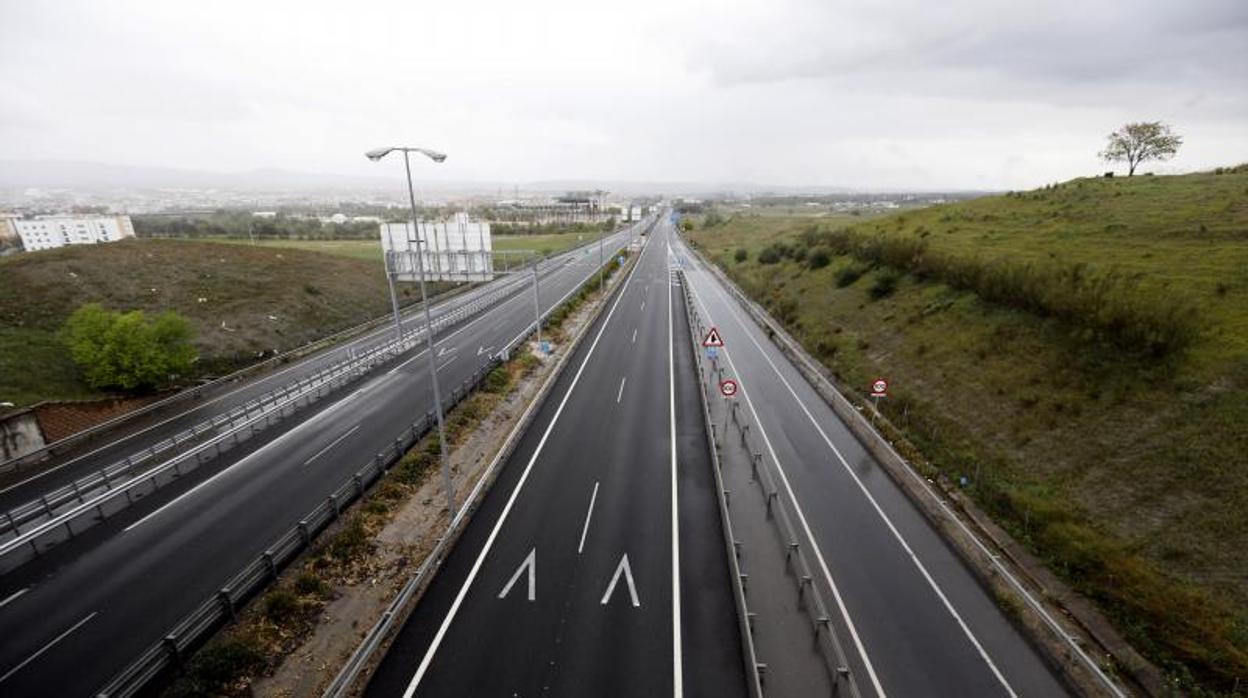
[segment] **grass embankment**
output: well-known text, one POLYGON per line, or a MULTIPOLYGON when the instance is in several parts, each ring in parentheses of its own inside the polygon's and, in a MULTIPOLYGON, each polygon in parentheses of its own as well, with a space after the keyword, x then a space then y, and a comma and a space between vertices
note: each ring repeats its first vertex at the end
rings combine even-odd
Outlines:
MULTIPOLYGON (((256 360, 261 352, 283 351, 383 314, 389 310, 388 290, 379 263, 294 249, 238 246, 175 240, 131 240, 103 245, 65 248, 0 258, 0 400, 22 405, 45 399, 73 399, 99 396, 84 384, 57 334, 67 317, 79 306, 94 301, 114 310, 177 311, 189 319, 197 329, 198 366, 204 375, 224 372, 256 360)), ((419 298, 414 285, 400 285, 404 303, 419 298)))
MULTIPOLYGON (((255 241, 254 246, 260 247, 307 250, 349 257, 374 262, 379 268, 382 262, 380 240, 278 240, 266 239, 255 241)), ((493 249, 497 252, 527 250, 546 255, 556 254, 577 245, 595 239, 592 233, 562 233, 550 234, 492 236, 493 249)), ((252 242, 246 239, 226 238, 210 238, 211 242, 253 246, 252 242)), ((500 254, 497 262, 503 263, 500 254)))
POLYGON ((971 477, 970 491, 978 503, 1081 592, 1098 602, 1131 642, 1189 690, 1227 693, 1248 683, 1248 170, 1242 167, 1223 174, 1076 180, 1051 187, 898 214, 848 225, 739 215, 722 225, 693 231, 691 238, 776 317, 846 385, 863 392, 876 375, 890 378, 890 396, 880 408, 946 477, 971 477))

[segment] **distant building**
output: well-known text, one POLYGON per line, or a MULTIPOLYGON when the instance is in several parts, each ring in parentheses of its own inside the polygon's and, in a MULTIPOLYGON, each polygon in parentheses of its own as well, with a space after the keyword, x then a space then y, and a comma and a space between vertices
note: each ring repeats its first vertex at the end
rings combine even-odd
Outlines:
POLYGON ((0 256, 3 256, 21 251, 22 247, 20 236, 19 237, 15 223, 18 218, 15 214, 5 213, 0 213, 0 256))
POLYGON ((274 219, 277 215, 277 211, 256 211, 252 213, 253 217, 257 218, 270 219, 274 219))
POLYGON ((26 251, 32 251, 57 248, 68 245, 91 244, 116 241, 134 237, 134 230, 129 216, 42 216, 28 220, 16 219, 11 221, 26 251))

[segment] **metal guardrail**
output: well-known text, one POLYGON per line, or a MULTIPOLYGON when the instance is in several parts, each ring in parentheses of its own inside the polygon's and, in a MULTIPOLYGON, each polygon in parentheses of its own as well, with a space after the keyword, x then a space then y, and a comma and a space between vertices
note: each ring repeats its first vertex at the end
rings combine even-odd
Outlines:
MULTIPOLYGON (((395 340, 376 346, 349 360, 334 363, 318 372, 270 394, 249 402, 225 415, 193 427, 182 440, 171 438, 158 449, 149 449, 139 458, 132 456, 6 513, 0 523, 0 531, 14 534, 13 538, 0 544, 0 571, 10 570, 58 543, 128 507, 135 501, 173 482, 285 416, 288 407, 292 413, 380 365, 416 346, 425 331, 421 328, 395 340), (191 449, 147 470, 139 471, 140 464, 154 461, 156 455, 209 433, 214 435, 191 449), (21 525, 47 518, 33 528, 22 531, 21 525), (122 483, 114 482, 116 477, 127 477, 122 483)), ((433 322, 434 332, 459 322, 491 305, 511 290, 505 287, 443 315, 433 322)))
MULTIPOLYGON (((243 568, 220 589, 171 628, 161 640, 147 648, 127 667, 97 692, 97 698, 122 698, 135 695, 154 679, 173 668, 180 666, 185 658, 213 632, 227 621, 233 620, 242 604, 276 579, 279 572, 309 546, 314 538, 340 516, 343 509, 357 499, 430 430, 435 421, 435 415, 430 411, 352 475, 294 527, 280 536, 257 558, 243 568)), ((497 352, 470 377, 453 389, 444 404, 448 410, 466 398, 502 360, 497 352)), ((441 560, 431 553, 422 564, 416 577, 421 578, 441 560)), ((562 304, 573 293, 592 281, 591 275, 551 308, 562 304)), ((460 519, 469 508, 465 506, 460 509, 456 520, 460 519)), ((475 497, 482 489, 479 482, 471 497, 475 497)))
MULTIPOLYGON (((568 351, 561 358, 554 370, 550 373, 538 394, 525 411, 451 523, 448 533, 439 539, 434 549, 427 555, 414 576, 408 580, 324 692, 322 698, 344 698, 348 696, 394 629, 395 624, 403 620, 405 611, 437 571, 468 523, 488 485, 497 474, 499 466, 508 458, 549 393, 572 353, 568 351)), ((576 347, 606 304, 605 300, 590 320, 584 324, 570 346, 576 347)), ((555 309, 574 293, 593 281, 591 276, 574 288, 551 308, 555 309)), ((521 337, 531 336, 535 331, 531 324, 521 337)), ((503 351, 495 355, 506 360, 503 351)))
MULTIPOLYGON (((277 578, 278 573, 310 545, 313 539, 339 517, 343 509, 362 496, 367 489, 384 475, 434 424, 434 415, 430 412, 406 429, 389 445, 355 472, 293 527, 280 536, 258 557, 243 568, 212 596, 177 623, 162 639, 145 650, 138 658, 96 694, 101 698, 133 696, 149 682, 167 670, 176 667, 212 632, 227 621, 234 619, 241 605, 277 578)), ((451 392, 446 403, 451 408, 466 398, 488 373, 502 362, 493 358, 451 392)))
MULTIPOLYGON (((283 364, 293 359, 332 345, 341 339, 384 326, 392 321, 392 313, 387 313, 324 337, 312 340, 302 345, 214 379, 204 384, 178 391, 174 394, 118 416, 22 455, 0 463, 0 474, 20 472, 28 466, 44 461, 48 456, 115 427, 122 423, 202 394, 204 390, 229 383, 268 367, 283 364)), ((464 296, 470 297, 477 291, 488 287, 478 285, 474 288, 469 286, 461 290, 451 290, 430 300, 438 302, 438 308, 444 303, 454 302, 464 296)), ((566 256, 597 243, 590 242, 560 254, 555 257, 566 256)), ((419 301, 404 307, 404 311, 421 308, 419 301)), ((507 281, 502 288, 511 288, 511 282, 507 281)), ((517 268, 526 268, 530 263, 524 263, 517 268)))
MULTIPOLYGON (((728 494, 724 483, 715 426, 711 417, 706 383, 699 379, 699 401, 701 406, 707 440, 707 448, 711 458, 716 487, 717 499, 732 581, 734 600, 736 606, 747 682, 747 690, 751 698, 763 698, 760 668, 754 644, 750 613, 745 595, 744 576, 740 568, 739 549, 734 536, 728 503, 728 494)), ((706 374, 697 339, 703 330, 699 322, 695 328, 696 313, 688 291, 684 273, 681 269, 678 273, 681 282, 682 294, 686 309, 686 322, 690 331, 691 347, 700 379, 706 374)))
MULTIPOLYGON (((766 458, 753 429, 734 399, 727 411, 723 438, 727 440, 729 430, 733 428, 740 439, 739 447, 749 453, 754 482, 758 484, 766 500, 767 519, 775 525, 786 548, 786 571, 795 578, 800 604, 808 613, 814 638, 826 663, 835 694, 845 690, 855 698, 862 696, 851 672, 847 656, 835 631, 828 608, 808 560, 802 538, 793 524, 789 500, 782 496, 775 480, 775 464, 766 458)), ((725 376, 718 358, 710 359, 709 367, 699 358, 700 387, 704 395, 725 376)), ((694 337, 704 336, 707 327, 694 305, 686 282, 681 285, 694 337)))

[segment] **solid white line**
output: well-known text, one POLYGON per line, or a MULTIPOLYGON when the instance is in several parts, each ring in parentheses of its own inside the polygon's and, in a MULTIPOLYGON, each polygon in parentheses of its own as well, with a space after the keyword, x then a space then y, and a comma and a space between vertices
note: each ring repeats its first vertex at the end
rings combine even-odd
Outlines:
MULTIPOLYGON (((1015 692, 969 627, 891 520, 809 410, 755 338, 747 330, 746 335, 772 369, 811 423, 881 519, 951 615, 997 679, 1011 696, 1016 696, 1015 692)), ((745 328, 744 323, 719 288, 712 287, 722 300, 740 327, 745 328)))
POLYGON ((47 651, 67 636, 89 621, 98 614, 98 611, 90 614, 51 641, 18 665, 0 677, 0 683, 6 680, 47 651))
POLYGON ((361 389, 327 408, 309 419, 297 425, 287 432, 240 460, 219 472, 138 521, 126 527, 122 532, 127 532, 137 527, 218 479, 268 450, 288 439, 298 434, 306 428, 345 405, 364 390, 361 389))
MULTIPOLYGON (((681 607, 679 564, 679 538, 676 427, 675 405, 674 340, 671 283, 667 284, 669 379, 669 402, 671 482, 671 524, 672 546, 671 556, 672 574, 673 652, 673 681, 675 698, 681 698, 683 694, 683 660, 682 656, 681 607)), ((670 240, 667 244, 668 257, 671 255, 670 240)))
POLYGON ((599 487, 599 482, 596 481, 593 490, 581 536, 577 551, 578 555, 582 553, 584 544, 594 508, 596 497, 599 487))
POLYGON ((23 595, 29 591, 29 587, 26 587, 12 594, 0 602, 0 608, 2 608, 19 597, 23 595))
MULTIPOLYGON (((872 495, 870 489, 867 489, 865 484, 841 454, 841 452, 832 441, 819 423, 806 407, 806 403, 802 401, 785 377, 781 374, 779 369, 763 349, 763 348, 750 332, 744 332, 754 346, 757 347, 764 359, 781 382, 797 404, 815 429, 824 440, 824 442, 836 456, 836 460, 840 461, 841 465, 857 485, 862 493, 875 511, 896 540, 901 546, 919 571, 927 582, 927 586, 930 586, 945 608, 955 620, 962 631, 975 647, 976 651, 991 670, 992 673, 1011 696, 1018 696, 1015 692, 991 658, 975 636, 962 618, 961 614, 958 614, 957 610, 945 595, 945 592, 927 570, 927 567, 922 562, 906 540, 897 529, 892 520, 872 495)), ((735 319, 739 326, 744 327, 744 323, 734 308, 728 305, 728 299, 718 289, 713 287, 715 291, 724 302, 728 310, 735 319)))
POLYGON ((453 356, 445 362, 438 366, 436 370, 440 372, 447 366, 454 361, 457 357, 453 356))
POLYGON ((637 330, 638 329, 634 328, 632 336, 631 343, 635 343, 637 335, 637 330))
POLYGON ((641 310, 644 311, 646 301, 643 298, 643 300, 640 307, 641 310))
MULTIPOLYGON (((373 341, 393 330, 392 325, 384 325, 352 340, 347 344, 317 352, 298 362, 273 373, 261 376, 224 394, 196 404, 191 408, 141 430, 122 437, 63 463, 34 474, 27 478, 0 489, 0 494, 4 494, 114 446, 135 438, 152 430, 232 396, 239 392, 260 386, 291 371, 310 368, 318 360, 323 360, 333 353, 343 351, 354 357, 357 353, 369 349, 373 341)), ((501 283, 497 289, 492 288, 472 297, 457 297, 435 302, 431 309, 439 312, 439 318, 479 298, 504 289, 507 285, 501 283), (463 300, 458 305, 454 302, 458 300, 463 300)), ((520 296, 515 296, 484 311, 473 321, 434 344, 439 344, 449 339, 492 312, 513 301, 520 296)), ((407 326, 419 320, 414 314, 418 311, 418 306, 402 320, 403 325, 407 326)), ((386 374, 392 374, 409 361, 405 362, 386 374)), ((419 333, 423 330, 423 325, 409 332, 419 333)), ((553 278, 555 271, 548 275, 553 278)))
POLYGON ((488 554, 546 443, 587 365, 633 277, 631 272, 625 282, 625 286, 617 296, 577 371, 518 481, 475 562, 427 650, 404 694, 404 698, 411 698, 430 665, 437 651, 488 554))
POLYGON ((624 389, 627 376, 623 376, 621 380, 618 392, 617 393, 617 405, 621 401, 623 389, 624 389))
MULTIPOLYGON (((886 695, 837 586, 831 574, 818 542, 810 528, 803 511, 794 494, 786 474, 755 408, 746 386, 746 382, 737 370, 726 347, 721 350, 731 370, 736 375, 740 392, 744 398, 773 461, 777 466, 778 473, 788 495, 793 504, 804 533, 811 542, 818 562, 825 579, 832 593, 839 611, 842 616, 876 693, 882 698, 886 695)), ((696 289, 696 285, 691 283, 689 287, 693 293, 695 299, 706 315, 709 322, 714 320, 696 289)))
POLYGON ((359 429, 360 425, 356 425, 350 429, 314 455, 306 460, 304 463, 305 466, 334 447, 343 440, 359 429))

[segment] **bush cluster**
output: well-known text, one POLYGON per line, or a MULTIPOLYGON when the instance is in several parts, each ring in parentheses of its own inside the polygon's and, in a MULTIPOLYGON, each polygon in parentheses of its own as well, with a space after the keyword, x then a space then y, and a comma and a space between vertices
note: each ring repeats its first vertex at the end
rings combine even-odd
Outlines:
MULTIPOLYGON (((1123 349, 1161 356, 1185 350, 1199 337, 1202 325, 1194 306, 1178 295, 1159 296, 1139 293, 1139 280, 1117 271, 1098 272, 1083 264, 1039 264, 1001 259, 987 260, 934 251, 924 239, 898 234, 865 235, 847 229, 823 230, 811 226, 798 236, 804 245, 817 246, 838 255, 851 255, 859 261, 939 281, 957 289, 971 291, 984 300, 1044 317, 1053 318, 1083 330, 1088 337, 1103 340, 1123 349)), ((849 286, 866 270, 852 265, 837 273, 837 286, 849 286)), ((897 279, 886 281, 878 278, 870 293, 875 298, 886 296, 895 288, 897 279)), ((792 256, 780 242, 768 248, 778 255, 792 256)))
POLYGON ((191 343, 194 328, 183 316, 171 311, 162 313, 149 320, 142 311, 120 312, 107 310, 97 303, 80 306, 68 319, 62 331, 62 336, 73 360, 82 372, 86 382, 94 388, 119 388, 125 390, 142 390, 160 387, 190 372, 197 355, 191 343))

